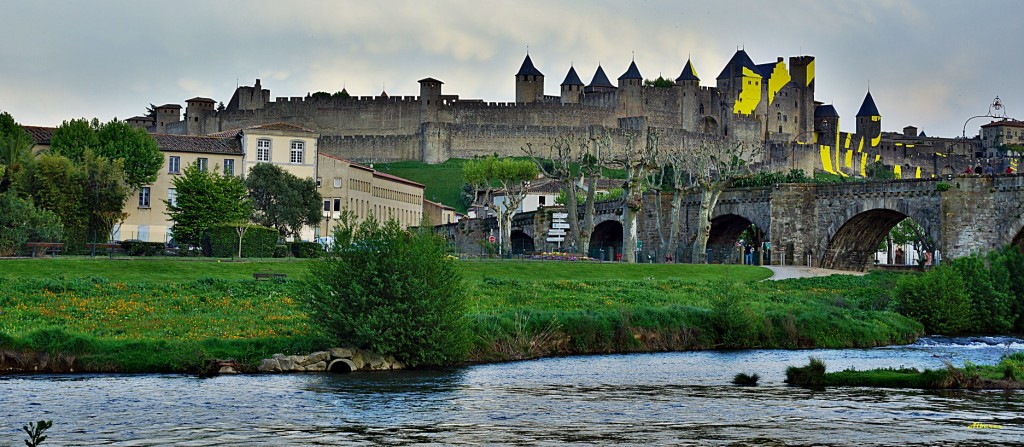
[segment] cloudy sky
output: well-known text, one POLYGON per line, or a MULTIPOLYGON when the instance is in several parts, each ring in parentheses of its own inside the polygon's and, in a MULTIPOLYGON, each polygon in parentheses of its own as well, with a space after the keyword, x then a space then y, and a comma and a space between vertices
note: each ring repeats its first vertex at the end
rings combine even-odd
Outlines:
MULTIPOLYGON (((418 78, 432 77, 445 81, 444 93, 495 101, 514 101, 514 77, 527 51, 546 78, 546 94, 555 95, 571 63, 588 84, 599 62, 613 80, 625 71, 632 56, 645 77, 677 77, 688 57, 693 60, 702 84, 709 86, 736 49, 742 46, 757 64, 803 54, 816 56, 816 99, 833 104, 844 118, 841 127, 852 132, 855 115, 869 87, 883 117, 883 129, 894 131, 913 124, 933 136, 958 136, 967 118, 985 113, 997 94, 1011 117, 1024 118, 1024 59, 1022 55, 1024 2, 1008 1, 576 1, 531 0, 497 1, 170 1, 166 2, 2 0, 5 18, 0 29, 0 106, 22 124, 51 126, 75 117, 124 118, 144 114, 147 104, 180 103, 199 95, 227 103, 237 85, 252 85, 257 77, 274 97, 347 89, 352 95, 418 95, 418 78)), ((972 120, 969 135, 986 120, 972 120)))

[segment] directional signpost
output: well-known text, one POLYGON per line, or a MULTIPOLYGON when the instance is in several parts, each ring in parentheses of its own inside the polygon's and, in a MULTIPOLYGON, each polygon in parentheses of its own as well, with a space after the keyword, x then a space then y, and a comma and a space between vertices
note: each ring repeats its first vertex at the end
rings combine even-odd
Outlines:
POLYGON ((571 226, 565 221, 568 217, 568 213, 552 213, 552 219, 551 228, 548 232, 548 235, 546 239, 547 242, 554 242, 558 243, 558 248, 561 249, 561 243, 565 241, 566 232, 571 226))

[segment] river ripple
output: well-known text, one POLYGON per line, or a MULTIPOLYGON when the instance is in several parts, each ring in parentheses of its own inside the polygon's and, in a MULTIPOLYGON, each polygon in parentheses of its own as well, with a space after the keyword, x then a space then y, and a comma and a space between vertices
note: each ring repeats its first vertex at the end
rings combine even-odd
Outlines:
POLYGON ((862 369, 882 366, 941 367, 940 355, 962 365, 963 360, 993 364, 1003 352, 1024 349, 1021 339, 962 339, 928 338, 909 346, 856 350, 700 352, 566 357, 434 371, 405 371, 382 373, 227 376, 205 379, 176 375, 110 375, 0 376, 0 444, 17 445, 23 437, 17 430, 30 420, 54 419, 46 445, 82 446, 415 445, 715 445, 808 446, 817 445, 983 446, 1024 444, 1024 392, 932 392, 901 389, 831 388, 823 391, 787 387, 782 382, 786 365, 804 365, 809 354, 824 358, 830 371, 851 367, 862 369), (736 372, 759 373, 762 385, 748 389, 727 384, 736 372), (972 423, 994 424, 1003 428, 970 429, 972 423))

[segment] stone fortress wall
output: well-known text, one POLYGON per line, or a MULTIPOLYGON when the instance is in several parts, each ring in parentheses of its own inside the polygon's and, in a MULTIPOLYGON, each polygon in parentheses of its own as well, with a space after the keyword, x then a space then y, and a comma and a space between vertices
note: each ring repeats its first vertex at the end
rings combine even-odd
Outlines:
POLYGON ((798 56, 756 65, 744 50, 738 50, 714 81, 714 86, 703 85, 689 61, 671 87, 647 86, 634 62, 614 86, 599 66, 590 85, 584 86, 572 68, 561 86, 562 96, 543 96, 544 77, 527 56, 515 79, 518 103, 501 103, 462 99, 458 95, 442 94, 442 82, 431 78, 422 79, 420 96, 304 97, 272 97, 257 79, 254 85, 238 87, 225 109, 217 111, 203 103, 189 103, 183 123, 167 123, 164 132, 203 135, 280 121, 308 128, 321 134, 320 150, 329 155, 364 163, 415 160, 433 163, 482 155, 522 156, 525 145, 543 146, 567 132, 583 134, 607 131, 620 144, 631 130, 653 127, 662 135, 662 145, 682 144, 689 134, 702 133, 765 143, 763 166, 825 171, 848 176, 863 175, 876 160, 899 172, 903 179, 962 172, 972 162, 976 141, 927 138, 910 141, 881 131, 881 117, 868 93, 865 103, 871 102, 872 116, 858 116, 856 133, 840 132, 838 115, 819 117, 823 105, 814 100, 814 56, 798 56))

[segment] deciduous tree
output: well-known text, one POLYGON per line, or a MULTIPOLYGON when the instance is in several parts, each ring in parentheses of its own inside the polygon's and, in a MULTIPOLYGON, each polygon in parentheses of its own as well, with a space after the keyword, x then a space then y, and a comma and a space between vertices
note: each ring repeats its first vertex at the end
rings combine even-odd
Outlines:
POLYGON ((9 190, 17 172, 32 158, 31 151, 33 143, 29 135, 13 118, 9 113, 3 111, 0 115, 0 192, 5 192, 9 190))
POLYGON ((95 118, 91 121, 82 118, 65 121, 54 130, 49 151, 54 154, 65 156, 74 162, 80 162, 83 158, 86 150, 96 151, 100 145, 99 138, 97 132, 100 127, 99 121, 95 118))
POLYGON ((245 181, 246 187, 254 205, 254 212, 253 220, 258 224, 278 229, 282 236, 294 236, 297 240, 303 227, 317 225, 322 218, 322 198, 316 188, 314 179, 301 179, 278 166, 268 163, 259 163, 250 170, 245 181))
POLYGON ((757 143, 741 140, 728 140, 717 135, 697 134, 688 137, 685 141, 685 150, 687 155, 680 157, 679 164, 688 175, 691 187, 700 192, 701 196, 700 208, 698 212, 697 233, 691 252, 691 263, 702 263, 706 259, 705 251, 710 232, 711 222, 711 214, 722 192, 738 179, 751 174, 750 162, 760 155, 760 148, 757 143))
POLYGON ((167 214, 173 222, 172 231, 174 237, 179 243, 199 245, 205 232, 213 226, 222 223, 231 223, 250 220, 252 213, 252 204, 242 179, 232 175, 223 175, 217 172, 201 170, 197 164, 193 163, 185 168, 182 175, 173 178, 172 183, 176 189, 177 195, 175 204, 165 200, 168 210, 167 214))
POLYGON ((463 178, 478 191, 483 191, 478 200, 474 205, 478 207, 484 207, 494 212, 497 218, 500 236, 501 254, 511 253, 511 226, 512 220, 523 200, 527 194, 530 180, 536 178, 538 171, 537 166, 531 160, 521 160, 493 156, 470 160, 463 165, 463 178), (504 199, 499 203, 494 202, 495 191, 494 184, 500 185, 500 191, 504 199))
POLYGON ((125 122, 115 119, 99 127, 97 134, 99 145, 96 154, 111 160, 121 159, 123 163, 127 184, 136 190, 145 185, 155 182, 158 172, 162 168, 164 159, 158 148, 156 140, 144 130, 133 126, 125 122))
POLYGON ((643 206, 643 185, 646 178, 651 171, 657 169, 659 154, 659 136, 653 129, 647 128, 645 142, 641 145, 638 141, 639 133, 635 132, 627 137, 623 151, 611 157, 609 164, 623 168, 626 172, 626 178, 623 188, 623 211, 622 215, 623 227, 623 261, 630 263, 636 262, 637 236, 636 231, 638 215, 643 206))

